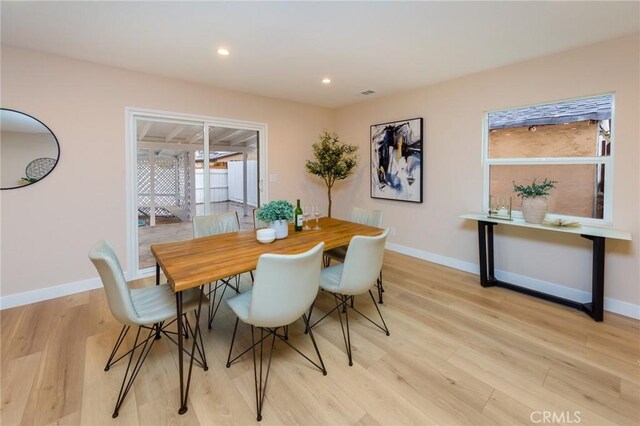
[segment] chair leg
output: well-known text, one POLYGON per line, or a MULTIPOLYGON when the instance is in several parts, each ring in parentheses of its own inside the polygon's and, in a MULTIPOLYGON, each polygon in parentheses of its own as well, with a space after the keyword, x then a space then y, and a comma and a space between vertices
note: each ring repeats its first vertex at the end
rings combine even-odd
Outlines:
POLYGON ((163 328, 164 324, 164 322, 161 322, 156 324, 156 332, 155 339, 158 340, 161 338, 161 329, 163 328))
POLYGON ((239 318, 236 318, 232 339, 227 360, 226 367, 229 368, 231 364, 231 357, 234 343, 238 326, 239 320, 239 318))
POLYGON ((342 315, 340 307, 340 304, 346 306, 348 301, 348 297, 341 295, 339 296, 334 294, 337 309, 344 341, 346 350, 348 357, 349 362, 349 366, 353 365, 352 359, 352 355, 350 339, 350 335, 348 315, 348 310, 345 310, 345 323, 342 319, 342 315), (345 324, 346 322, 346 335, 345 332, 345 324), (340 302, 337 300, 340 299, 340 302))
POLYGON ((199 361, 196 357, 195 361, 203 367, 204 371, 208 371, 208 367, 206 359, 206 355, 204 350, 204 346, 201 333, 199 329, 199 321, 197 321, 195 327, 192 327, 188 319, 187 314, 184 314, 185 322, 184 329, 185 327, 185 337, 186 339, 190 330, 191 336, 195 337, 198 336, 199 339, 195 342, 195 350, 197 350, 200 357, 199 361))
POLYGON ((308 334, 309 331, 311 327, 310 328, 311 321, 311 317, 315 303, 315 299, 314 301, 310 307, 309 311, 307 315, 307 320, 305 324, 305 329, 304 333, 307 334, 308 334))
MULTIPOLYGON (((211 329, 212 327, 213 320, 221 304, 228 285, 224 283, 220 297, 216 302, 216 296, 218 288, 218 284, 216 281, 213 293, 213 297, 209 300, 208 319, 208 329, 211 329)), ((239 291, 235 287, 234 290, 239 291)))
POLYGON ((215 304, 215 299, 217 288, 217 286, 214 286, 213 294, 213 298, 210 297, 212 292, 211 288, 212 284, 213 283, 208 283, 208 289, 207 293, 209 296, 209 304, 207 308, 207 319, 208 329, 211 329, 212 318, 212 314, 211 309, 212 309, 212 305, 215 304))
POLYGON ((254 282, 254 278, 253 271, 249 271, 251 278, 252 283, 254 282))
POLYGON ((129 359, 118 396, 112 417, 114 418, 118 417, 119 411, 141 368, 156 339, 155 336, 157 325, 154 324, 145 340, 139 345, 138 342, 140 339, 140 334, 142 327, 138 327, 133 348, 130 352, 129 359), (140 345, 142 346, 132 370, 131 368, 133 360, 135 356, 136 350, 140 345))
POLYGON ((260 327, 260 339, 256 341, 256 334, 255 327, 251 325, 251 346, 231 360, 239 319, 236 319, 235 325, 226 365, 228 369, 232 363, 249 351, 252 351, 254 367, 254 378, 256 401, 257 420, 262 421, 262 410, 264 402, 272 358, 276 337, 282 341, 321 371, 325 376, 327 373, 325 366, 309 324, 308 318, 303 313, 302 317, 306 327, 309 327, 309 334, 320 364, 316 363, 306 355, 287 341, 284 334, 278 334, 279 326, 273 329, 260 327), (265 350, 264 345, 264 341, 269 339, 269 334, 272 337, 270 347, 269 357, 265 371, 264 364, 265 350))
POLYGON ((128 332, 130 327, 126 325, 124 325, 117 339, 113 349, 104 368, 104 371, 109 371, 110 368, 115 362, 112 363, 112 361, 117 352, 118 351, 128 332))
POLYGON ((382 271, 381 269, 379 276, 378 280, 377 278, 377 282, 378 298, 379 298, 378 302, 379 304, 383 304, 383 294, 385 290, 384 291, 382 276, 382 271))
MULTIPOLYGON (((369 294, 377 311, 380 318, 382 322, 384 327, 383 331, 385 331, 387 336, 391 335, 390 334, 388 328, 379 308, 371 291, 372 290, 369 290, 369 294)), ((365 317, 365 318, 369 319, 366 317, 365 317)))
POLYGON ((307 318, 303 313, 303 320, 305 323, 305 329, 307 330, 312 342, 318 358, 321 366, 323 375, 327 376, 327 372, 324 363, 320 354, 319 350, 312 332, 311 328, 309 328, 309 318, 307 318))
POLYGON ((259 343, 260 348, 259 361, 259 371, 256 362, 256 346, 254 334, 254 326, 251 325, 253 362, 254 366, 254 380, 256 395, 257 422, 262 420, 262 409, 266 392, 266 388, 268 380, 277 330, 277 328, 273 331, 273 335, 271 345, 268 362, 266 369, 266 373, 263 377, 263 367, 264 349, 263 345, 264 335, 264 329, 260 328, 261 339, 259 343))
POLYGON ((184 338, 187 339, 189 338, 189 327, 188 320, 186 312, 183 316, 184 322, 183 321, 184 338))

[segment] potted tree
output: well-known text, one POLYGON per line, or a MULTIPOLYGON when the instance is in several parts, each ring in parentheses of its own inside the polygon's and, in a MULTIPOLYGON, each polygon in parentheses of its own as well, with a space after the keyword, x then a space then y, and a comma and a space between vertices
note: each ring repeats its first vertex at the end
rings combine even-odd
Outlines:
POLYGON ((285 200, 275 200, 267 203, 261 207, 256 212, 256 216, 259 220, 269 224, 269 228, 274 229, 276 233, 276 238, 280 239, 288 237, 288 223, 293 220, 294 212, 293 204, 285 200))
POLYGON ((331 190, 336 181, 345 179, 352 174, 357 164, 357 145, 351 145, 340 142, 337 134, 332 132, 324 131, 320 136, 320 140, 312 145, 315 161, 307 160, 305 166, 308 173, 322 178, 327 188, 328 204, 328 216, 331 217, 332 201, 331 190))
POLYGON ((546 197, 550 194, 550 190, 554 188, 557 181, 548 180, 546 177, 541 184, 537 184, 535 178, 530 185, 518 185, 513 181, 513 189, 522 200, 522 212, 526 223, 541 224, 545 217, 547 210, 547 201, 546 197))

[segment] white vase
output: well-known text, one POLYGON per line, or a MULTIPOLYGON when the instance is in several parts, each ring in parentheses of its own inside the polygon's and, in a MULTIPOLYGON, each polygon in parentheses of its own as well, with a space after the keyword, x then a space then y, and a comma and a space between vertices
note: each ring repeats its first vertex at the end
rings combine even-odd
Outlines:
POLYGON ((286 220, 277 220, 269 223, 269 228, 275 230, 276 234, 276 239, 282 239, 287 237, 288 235, 288 228, 289 230, 288 221, 286 220))
POLYGON ((545 217, 547 210, 547 202, 546 198, 542 197, 531 197, 527 198, 522 198, 522 211, 524 218, 525 222, 535 224, 541 224, 545 217))

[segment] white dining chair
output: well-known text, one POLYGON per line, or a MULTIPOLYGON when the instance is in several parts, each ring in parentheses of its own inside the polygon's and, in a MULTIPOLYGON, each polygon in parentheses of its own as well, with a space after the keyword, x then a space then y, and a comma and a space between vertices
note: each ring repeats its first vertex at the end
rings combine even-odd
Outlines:
POLYGON ((311 331, 308 332, 320 364, 313 361, 290 343, 286 334, 278 333, 279 329, 283 329, 301 317, 305 325, 305 330, 309 326, 308 319, 305 314, 312 304, 318 292, 324 242, 306 252, 294 255, 264 254, 259 257, 253 289, 227 300, 229 306, 237 316, 227 362, 227 368, 251 349, 253 355, 257 418, 260 422, 276 337, 292 348, 326 375, 326 370, 316 342, 311 331), (252 346, 231 360, 239 320, 251 326, 252 346), (265 374, 263 375, 263 340, 267 340, 270 350, 265 374), (256 363, 256 346, 259 346, 259 367, 256 363), (259 339, 256 341, 255 327, 260 328, 259 339), (269 336, 272 336, 270 344, 268 340, 269 336))
POLYGON ((253 211, 253 217, 254 229, 260 229, 267 228, 269 224, 257 218, 257 214, 258 208, 254 208, 253 211))
MULTIPOLYGON (((382 227, 384 213, 380 210, 368 210, 357 207, 353 207, 350 217, 350 221, 353 222, 380 228, 382 227)), ((348 246, 342 246, 326 251, 325 254, 325 266, 329 266, 332 260, 344 262, 348 246)), ((376 283, 378 295, 378 303, 382 304, 384 289, 381 269, 376 283)))
POLYGON ((343 263, 325 268, 320 273, 320 288, 334 296, 336 307, 314 323, 310 320, 313 310, 313 304, 309 312, 309 325, 305 331, 309 331, 337 309, 350 366, 353 365, 349 324, 349 309, 353 310, 360 315, 389 335, 389 331, 380 310, 370 289, 378 277, 378 272, 382 266, 384 253, 384 245, 389 231, 387 228, 381 235, 372 237, 362 236, 355 236, 351 240, 343 263), (349 304, 355 296, 363 294, 368 292, 383 325, 378 324, 359 310, 354 307, 353 303, 349 304), (344 311, 345 321, 342 320, 342 311, 344 311))
MULTIPOLYGON (((194 238, 198 238, 240 231, 240 226, 239 219, 236 211, 204 216, 195 216, 192 223, 193 227, 193 234, 194 238)), ((227 287, 231 287, 236 293, 239 293, 239 275, 234 276, 219 280, 214 283, 209 283, 207 294, 209 298, 207 321, 208 328, 211 329, 214 318, 219 308, 225 294, 227 287), (219 299, 217 296, 218 290, 222 288, 219 299)))
MULTIPOLYGON (((168 284, 162 284, 151 287, 130 289, 116 255, 109 243, 105 241, 99 241, 90 250, 89 257, 98 272, 105 290, 109 307, 112 314, 123 326, 105 366, 104 370, 107 371, 120 360, 129 355, 128 361, 112 417, 116 418, 122 405, 155 341, 164 335, 175 344, 174 337, 177 333, 166 329, 177 320, 177 310, 175 293, 168 284), (122 355, 117 354, 131 326, 138 327, 132 348, 122 355), (148 331, 146 338, 143 330, 148 331)), ((202 301, 206 299, 199 287, 183 291, 182 302, 184 321, 192 336, 196 336, 191 353, 185 351, 191 358, 191 363, 195 362, 206 371, 208 368, 199 327, 199 318, 202 301), (186 317, 189 312, 195 312, 195 320, 193 328, 186 317), (198 356, 194 355, 197 350, 198 356)))

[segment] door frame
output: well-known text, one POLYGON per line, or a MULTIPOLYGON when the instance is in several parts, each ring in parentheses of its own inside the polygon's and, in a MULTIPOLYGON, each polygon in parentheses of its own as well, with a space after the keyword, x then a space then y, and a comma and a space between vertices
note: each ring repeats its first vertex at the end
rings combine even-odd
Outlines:
POLYGON ((260 205, 268 201, 268 172, 267 151, 268 127, 266 123, 246 121, 221 117, 207 116, 135 107, 125 107, 125 167, 126 173, 125 186, 126 201, 125 205, 127 250, 126 255, 127 262, 126 275, 127 279, 137 279, 155 274, 155 267, 139 270, 138 243, 137 192, 137 144, 136 119, 147 118, 154 120, 168 122, 180 122, 184 124, 220 127, 228 127, 237 129, 252 130, 258 132, 258 201, 260 205))

